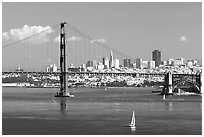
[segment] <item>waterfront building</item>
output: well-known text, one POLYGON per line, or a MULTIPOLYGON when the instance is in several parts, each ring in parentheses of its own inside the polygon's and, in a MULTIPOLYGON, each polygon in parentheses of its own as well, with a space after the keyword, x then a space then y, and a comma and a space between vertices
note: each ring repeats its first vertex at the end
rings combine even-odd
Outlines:
POLYGON ((82 63, 81 68, 86 68, 86 66, 87 65, 83 64, 82 63))
POLYGON ((87 69, 86 67, 87 71, 93 71, 93 67, 87 67, 87 69))
POLYGON ((46 70, 48 72, 57 72, 57 67, 54 63, 52 66, 52 64, 48 66, 46 70))
POLYGON ((193 65, 196 66, 199 64, 199 60, 197 59, 193 59, 195 60, 191 60, 193 61, 193 65))
POLYGON ((73 64, 70 64, 69 68, 75 68, 73 64))
POLYGON ((136 58, 136 68, 141 69, 142 59, 143 58, 136 58))
POLYGON ((178 58, 180 59, 176 59, 174 62, 174 66, 177 66, 184 65, 184 59, 182 58, 178 58))
POLYGON ((23 71, 23 70, 20 66, 19 64, 17 68, 15 71, 23 71))
POLYGON ((82 71, 81 68, 69 67, 68 70, 70 72, 81 72, 82 71))
POLYGON ((186 66, 191 67, 193 66, 193 61, 191 60, 187 60, 186 65, 186 66))
POLYGON ((166 66, 167 65, 167 61, 162 61, 162 65, 166 66))
POLYGON ((86 66, 87 65, 83 64, 81 66, 81 71, 86 72, 87 70, 86 71, 86 66))
POLYGON ((53 72, 57 72, 57 70, 58 70, 56 65, 54 63, 53 68, 53 72))
POLYGON ((157 50, 154 50, 152 53, 152 60, 155 61, 155 66, 158 67, 159 67, 159 66, 161 63, 161 51, 157 50))

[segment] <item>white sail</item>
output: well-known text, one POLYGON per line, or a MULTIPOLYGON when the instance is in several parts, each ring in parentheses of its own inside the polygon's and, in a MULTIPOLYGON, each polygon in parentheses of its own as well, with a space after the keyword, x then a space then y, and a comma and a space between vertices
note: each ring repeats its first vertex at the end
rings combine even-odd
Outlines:
POLYGON ((132 128, 135 128, 135 114, 133 110, 132 118, 131 122, 129 126, 132 128))
POLYGON ((163 96, 163 100, 166 100, 165 93, 163 96))

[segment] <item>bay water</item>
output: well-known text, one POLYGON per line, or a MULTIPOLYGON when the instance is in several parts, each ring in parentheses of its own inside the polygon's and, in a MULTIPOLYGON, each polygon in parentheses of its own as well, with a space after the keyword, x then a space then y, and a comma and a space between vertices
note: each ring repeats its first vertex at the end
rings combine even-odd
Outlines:
POLYGON ((132 135, 136 134, 143 135, 202 135, 202 96, 167 96, 165 101, 162 96, 151 92, 155 88, 109 88, 106 90, 103 88, 84 88, 68 89, 75 97, 73 98, 66 98, 62 99, 53 97, 60 90, 57 88, 22 88, 2 87, 2 134, 5 135, 132 135), (131 119, 133 110, 135 111, 136 129, 132 130, 129 126, 131 119))

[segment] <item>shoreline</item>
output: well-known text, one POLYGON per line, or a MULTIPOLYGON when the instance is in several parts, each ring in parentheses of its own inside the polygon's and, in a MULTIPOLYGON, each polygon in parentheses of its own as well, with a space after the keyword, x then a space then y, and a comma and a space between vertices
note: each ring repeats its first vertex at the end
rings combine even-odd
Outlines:
MULTIPOLYGON (((125 88, 142 88, 140 89, 145 88, 149 88, 147 89, 154 88, 152 89, 157 88, 159 87, 154 86, 156 87, 79 87, 67 88, 70 89, 85 88, 97 89, 101 89, 105 88, 103 89, 107 88, 111 89, 118 88, 122 88, 120 89, 125 88)), ((28 87, 24 86, 1 86, 4 88, 61 88, 59 87, 32 87, 26 86, 28 87)))

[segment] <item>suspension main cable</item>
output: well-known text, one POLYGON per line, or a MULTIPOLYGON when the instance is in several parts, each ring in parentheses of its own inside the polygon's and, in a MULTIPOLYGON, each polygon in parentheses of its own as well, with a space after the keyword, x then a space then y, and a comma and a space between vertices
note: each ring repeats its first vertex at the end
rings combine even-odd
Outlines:
POLYGON ((114 49, 106 44, 105 44, 90 36, 79 30, 75 27, 72 25, 68 23, 67 22, 67 26, 74 31, 79 33, 80 34, 84 37, 88 39, 89 41, 93 41, 98 44, 109 50, 111 50, 118 54, 122 55, 120 56, 125 56, 129 58, 134 60, 135 59, 131 57, 127 55, 126 55, 123 53, 114 49))

